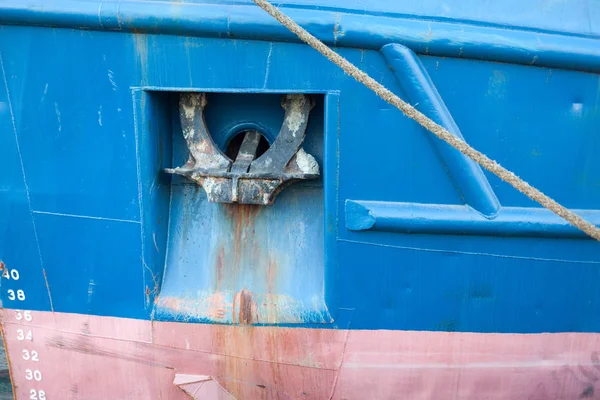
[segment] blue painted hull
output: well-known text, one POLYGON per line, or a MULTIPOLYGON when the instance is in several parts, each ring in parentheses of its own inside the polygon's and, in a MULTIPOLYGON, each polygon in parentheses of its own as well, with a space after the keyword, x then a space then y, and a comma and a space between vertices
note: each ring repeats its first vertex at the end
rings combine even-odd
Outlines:
MULTIPOLYGON (((4 311, 27 310, 169 323, 240 325, 240 293, 253 293, 251 325, 277 329, 426 331, 519 334, 600 332, 599 245, 439 141, 294 37, 252 3, 228 4, 194 3, 61 1, 52 3, 7 1, 0 6, 0 57, 3 81, 0 87, 0 257, 7 272, 0 289, 4 311), (305 93, 314 100, 303 148, 318 162, 322 176, 316 181, 296 183, 283 190, 271 207, 210 204, 203 189, 182 177, 169 175, 163 170, 185 164, 188 154, 178 114, 179 95, 190 92, 207 92, 206 124, 216 145, 224 151, 238 133, 255 128, 272 144, 283 121, 282 94, 305 93)), ((321 7, 288 3, 283 10, 368 74, 445 127, 560 202, 598 224, 600 209, 600 7, 586 2, 546 9, 534 2, 518 3, 523 15, 490 10, 479 4, 445 11, 437 1, 417 5, 388 5, 376 1, 367 12, 354 5, 321 7), (596 8, 582 17, 584 6, 596 8)))

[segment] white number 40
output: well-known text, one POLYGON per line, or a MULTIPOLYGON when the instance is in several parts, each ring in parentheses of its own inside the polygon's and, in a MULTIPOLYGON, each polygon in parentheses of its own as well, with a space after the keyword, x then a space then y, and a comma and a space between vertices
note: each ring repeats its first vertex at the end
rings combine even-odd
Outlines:
POLYGON ((8 269, 4 269, 3 274, 2 272, 2 277, 8 279, 18 280, 19 278, 19 274, 18 270, 14 269, 10 270, 10 273, 8 269))
POLYGON ((46 396, 45 391, 41 390, 36 391, 35 389, 30 389, 30 400, 46 400, 46 396))

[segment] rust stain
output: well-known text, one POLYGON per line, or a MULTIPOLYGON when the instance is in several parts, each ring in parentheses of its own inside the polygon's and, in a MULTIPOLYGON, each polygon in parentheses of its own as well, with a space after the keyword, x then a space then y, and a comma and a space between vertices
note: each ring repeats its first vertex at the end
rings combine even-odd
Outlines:
POLYGON ((242 289, 237 297, 239 297, 239 316, 238 321, 240 324, 244 324, 249 325, 257 321, 254 317, 256 314, 256 308, 254 304, 251 292, 245 289, 242 289))
POLYGON ((225 249, 223 245, 222 244, 217 255, 217 258, 215 263, 216 275, 216 285, 215 290, 220 292, 221 288, 221 284, 223 279, 223 274, 225 259, 225 249))
POLYGON ((138 63, 138 76, 140 77, 143 84, 146 85, 148 81, 148 61, 149 59, 148 36, 144 34, 136 33, 134 35, 134 45, 138 63))
POLYGON ((5 264, 4 262, 0 260, 0 271, 6 270, 5 269, 5 264))
POLYGON ((269 261, 267 273, 267 285, 268 293, 273 294, 274 294, 274 291, 278 274, 279 270, 278 272, 279 265, 277 261, 274 257, 269 257, 269 261))
MULTIPOLYGON (((274 257, 269 257, 269 261, 266 279, 267 283, 267 289, 269 294, 273 295, 275 291, 278 274, 279 265, 277 261, 274 257)), ((263 317, 263 319, 269 322, 273 322, 278 321, 278 317, 277 296, 266 296, 268 302, 274 303, 272 304, 268 304, 264 309, 270 310, 268 315, 263 317)))
POLYGON ((52 298, 51 294, 48 280, 45 268, 42 268, 44 279, 47 290, 48 295, 51 309, 52 312, 54 312, 54 310, 52 298))
POLYGON ((218 359, 215 379, 235 398, 248 398, 248 379, 253 379, 254 385, 265 390, 259 398, 287 398, 274 389, 287 378, 278 362, 285 359, 287 354, 298 352, 299 343, 276 326, 252 326, 257 323, 272 323, 278 321, 278 300, 283 299, 277 292, 278 282, 281 271, 279 259, 261 233, 263 228, 262 221, 257 218, 263 210, 262 206, 241 204, 219 204, 225 232, 216 244, 212 267, 214 271, 213 286, 215 301, 219 293, 234 292, 232 304, 224 304, 218 301, 210 302, 211 314, 216 317, 230 315, 232 322, 237 325, 232 328, 220 324, 211 325, 213 352, 227 356, 218 359), (262 358, 265 353, 269 354, 268 359, 272 360, 268 371, 259 377, 248 371, 248 359, 262 358), (263 282, 266 293, 253 292, 246 286, 244 280, 251 272, 253 280, 263 282), (268 315, 258 314, 263 312, 268 309, 268 315))
POLYGON ((214 321, 219 322, 225 322, 226 317, 231 316, 232 302, 225 292, 213 292, 196 298, 183 298, 167 296, 160 296, 155 299, 161 307, 168 308, 177 314, 182 313, 205 316, 214 321))
POLYGON ((257 216, 261 210, 261 206, 253 205, 225 204, 221 206, 226 222, 227 231, 231 232, 231 236, 221 238, 220 249, 214 262, 215 272, 215 278, 214 287, 217 291, 222 290, 236 290, 239 283, 240 270, 241 262, 254 251, 247 243, 255 243, 255 231, 254 226, 257 216))
MULTIPOLYGON (((231 205, 223 204, 221 209, 229 236, 220 239, 219 250, 214 261, 215 277, 214 287, 217 291, 224 290, 236 290, 230 312, 233 324, 241 324, 232 330, 220 325, 213 325, 213 346, 217 353, 229 355, 247 354, 255 348, 254 329, 251 324, 257 321, 256 310, 252 293, 244 288, 239 290, 242 262, 249 256, 259 261, 260 249, 256 248, 255 237, 255 220, 260 211, 260 206, 250 205, 231 205)), ((233 356, 221 358, 217 366, 219 383, 236 398, 244 398, 244 372, 247 368, 245 359, 233 356)), ((216 305, 215 314, 222 312, 223 305, 216 305)))
POLYGON ((151 292, 149 287, 146 285, 145 293, 146 297, 146 302, 147 304, 150 303, 150 296, 151 292))
MULTIPOLYGON (((6 357, 6 361, 8 369, 8 373, 10 377, 9 381, 11 385, 13 393, 16 393, 16 387, 14 383, 15 381, 12 374, 15 374, 14 368, 11 362, 11 358, 8 352, 6 333, 4 329, 4 322, 1 322, 0 325, 0 334, 2 342, 3 348, 7 350, 6 357)), ((0 303, 0 321, 4 321, 4 315, 2 314, 3 310, 0 303)), ((4 264, 1 260, 0 262, 4 267, 4 264)))

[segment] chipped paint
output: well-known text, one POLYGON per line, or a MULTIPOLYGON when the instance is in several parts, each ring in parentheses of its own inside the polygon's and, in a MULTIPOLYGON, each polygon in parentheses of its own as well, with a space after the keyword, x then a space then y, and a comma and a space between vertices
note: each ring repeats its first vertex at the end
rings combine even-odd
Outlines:
POLYGON ((489 78, 488 88, 487 95, 490 96, 501 99, 505 96, 507 88, 506 86, 507 82, 507 79, 504 72, 499 70, 493 70, 492 74, 489 78))
POLYGON ((156 250, 158 252, 160 251, 156 240, 156 234, 154 231, 152 234, 153 243, 156 250))
POLYGON ((306 152, 302 147, 296 154, 296 163, 298 167, 303 173, 310 174, 319 174, 319 166, 314 157, 306 152))
POLYGON ((40 103, 43 103, 45 101, 46 95, 48 91, 49 84, 47 82, 44 87, 43 93, 41 99, 40 98, 40 103))
POLYGON ((187 93, 182 95, 181 106, 184 112, 185 118, 190 119, 194 119, 195 115, 196 108, 201 106, 202 110, 206 105, 206 95, 203 93, 198 94, 194 93, 187 93))
POLYGON ((576 102, 572 104, 571 109, 571 115, 576 119, 580 119, 582 118, 583 110, 583 104, 579 102, 576 102))
POLYGON ((118 87, 114 79, 114 73, 113 71, 109 69, 107 72, 108 79, 112 87, 112 91, 116 91, 118 87))
POLYGON ((304 105, 307 100, 305 96, 296 94, 294 95, 288 95, 286 96, 289 101, 286 105, 286 111, 288 111, 285 122, 288 128, 292 133, 294 137, 296 136, 300 127, 305 121, 307 117, 303 112, 304 105))
MULTIPOLYGON (((308 305, 286 294, 260 293, 253 293, 245 289, 238 292, 229 290, 216 292, 208 291, 202 291, 194 298, 162 297, 158 299, 157 306, 166 309, 176 315, 185 315, 188 319, 208 322, 238 324, 279 324, 283 323, 298 324, 308 321, 315 323, 329 323, 330 319, 325 317, 326 314, 314 313, 312 305, 308 305)), ((149 288, 146 292, 149 296, 149 288)))
POLYGON ((273 50, 273 42, 270 42, 269 47, 266 64, 265 71, 265 75, 263 85, 263 89, 267 88, 268 81, 271 65, 271 61, 273 50))
POLYGON ((57 120, 58 126, 58 131, 61 132, 62 130, 61 119, 61 115, 58 104, 56 101, 54 104, 55 108, 55 112, 57 120))
POLYGON ((185 93, 181 95, 180 104, 180 116, 183 135, 188 145, 190 153, 190 158, 184 167, 174 169, 174 173, 182 173, 191 168, 201 170, 206 170, 224 168, 228 168, 232 162, 219 150, 215 146, 210 135, 208 135, 204 121, 203 110, 206 106, 207 102, 205 93, 185 93))
POLYGON ((345 35, 345 33, 341 27, 341 14, 339 13, 335 13, 335 20, 333 28, 333 35, 334 41, 333 39, 334 46, 337 46, 340 38, 343 38, 345 35))
POLYGON ((88 287, 88 292, 87 290, 88 296, 87 301, 89 305, 90 304, 92 299, 93 293, 94 293, 95 283, 93 279, 92 278, 89 282, 88 287))

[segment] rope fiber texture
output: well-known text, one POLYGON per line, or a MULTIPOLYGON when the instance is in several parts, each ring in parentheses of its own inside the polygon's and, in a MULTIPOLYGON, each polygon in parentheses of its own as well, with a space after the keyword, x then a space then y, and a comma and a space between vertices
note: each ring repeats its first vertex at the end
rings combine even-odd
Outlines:
POLYGON ((275 7, 268 0, 253 0, 256 4, 296 35, 304 42, 316 50, 339 67, 346 73, 364 85, 385 101, 399 109, 404 114, 478 164, 544 207, 550 210, 593 238, 600 241, 600 228, 589 222, 551 198, 496 162, 472 147, 463 140, 457 137, 403 100, 327 46, 275 7))

